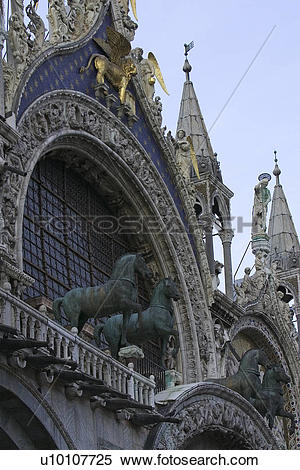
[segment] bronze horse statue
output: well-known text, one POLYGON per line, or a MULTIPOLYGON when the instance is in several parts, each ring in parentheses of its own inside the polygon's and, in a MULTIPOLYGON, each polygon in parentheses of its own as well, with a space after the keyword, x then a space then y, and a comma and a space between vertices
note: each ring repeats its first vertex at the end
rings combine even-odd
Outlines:
MULTIPOLYGON (((155 288, 148 308, 142 312, 140 321, 138 321, 138 314, 134 313, 130 318, 127 331, 127 337, 129 342, 136 345, 141 345, 147 341, 158 338, 162 338, 162 352, 161 361, 163 362, 168 342, 170 336, 173 335, 175 339, 175 345, 172 354, 176 358, 179 348, 178 332, 174 328, 174 317, 171 298, 176 301, 181 297, 174 281, 168 277, 159 281, 155 288)), ((122 343, 122 315, 116 315, 106 321, 104 325, 97 325, 94 331, 94 337, 97 345, 100 346, 100 336, 103 331, 103 333, 109 345, 111 353, 114 358, 118 358, 118 352, 122 343)))
POLYGON ((137 301, 137 288, 135 280, 136 274, 140 274, 143 278, 148 279, 152 278, 152 273, 147 266, 143 257, 139 254, 126 254, 117 260, 113 268, 111 277, 105 284, 95 287, 75 288, 66 293, 65 296, 57 299, 53 303, 53 310, 56 320, 61 324, 61 316, 60 305, 71 323, 71 328, 77 328, 79 334, 88 318, 95 318, 122 312, 122 327, 121 342, 122 346, 128 345, 126 338, 126 332, 128 323, 132 312, 139 312, 139 318, 143 307, 137 301))
POLYGON ((260 379, 260 374, 258 364, 267 367, 269 363, 269 361, 265 353, 262 349, 251 349, 246 351, 240 361, 238 372, 232 376, 226 378, 214 379, 207 379, 206 381, 220 384, 225 386, 238 393, 248 400, 257 398, 257 394, 262 390, 262 385, 260 379))
POLYGON ((291 421, 290 435, 295 432, 295 418, 293 414, 285 411, 284 408, 284 403, 282 385, 289 383, 291 379, 286 373, 281 365, 276 364, 269 367, 265 372, 262 384, 262 389, 257 398, 255 399, 251 399, 251 402, 263 417, 268 419, 270 429, 273 428, 275 416, 288 417, 291 421))

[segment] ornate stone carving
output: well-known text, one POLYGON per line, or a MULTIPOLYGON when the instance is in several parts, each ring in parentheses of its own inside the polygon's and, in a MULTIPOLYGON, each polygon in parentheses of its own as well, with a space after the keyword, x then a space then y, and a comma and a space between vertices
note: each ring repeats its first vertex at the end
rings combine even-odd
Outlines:
POLYGON ((96 18, 97 18, 102 4, 104 6, 106 5, 108 0, 85 0, 85 15, 84 22, 86 31, 87 30, 89 30, 94 23, 96 18))
POLYGON ((203 385, 185 394, 177 400, 171 408, 171 412, 176 410, 174 417, 179 418, 180 422, 179 426, 161 425, 150 433, 146 447, 160 450, 183 449, 187 448, 196 437, 201 443, 201 434, 207 431, 218 431, 225 436, 229 434, 231 442, 235 441, 237 446, 241 446, 248 449, 274 449, 278 448, 278 444, 266 426, 263 420, 253 407, 245 404, 244 400, 240 398, 237 394, 229 392, 222 387, 218 389, 214 386, 208 385, 206 391, 203 385), (198 395, 196 399, 196 392, 198 395))
POLYGON ((16 74, 18 79, 22 73, 27 65, 29 52, 28 39, 27 31, 23 22, 23 18, 17 13, 13 13, 9 20, 9 29, 8 33, 9 49, 10 52, 9 57, 11 57, 16 74))
POLYGON ((29 38, 29 43, 31 55, 35 55, 41 52, 43 48, 44 44, 45 36, 45 26, 43 21, 41 17, 37 14, 33 4, 31 2, 26 8, 26 13, 30 20, 29 25, 28 23, 28 28, 33 35, 34 35, 34 39, 29 38))
POLYGON ((49 23, 50 39, 50 43, 53 44, 57 43, 61 43, 68 40, 68 19, 66 9, 64 3, 59 0, 49 0, 48 5, 48 16, 47 16, 49 23))
POLYGON ((67 0, 68 5, 70 9, 70 12, 68 16, 68 21, 69 37, 72 39, 76 39, 82 35, 82 25, 84 21, 84 14, 85 10, 83 2, 80 0, 67 0))

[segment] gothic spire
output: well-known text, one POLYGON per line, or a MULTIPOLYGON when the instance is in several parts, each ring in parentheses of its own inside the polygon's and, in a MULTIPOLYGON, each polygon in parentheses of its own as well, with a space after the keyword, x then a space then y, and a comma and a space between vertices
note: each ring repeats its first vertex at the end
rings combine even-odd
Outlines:
POLYGON ((184 84, 177 126, 177 132, 181 129, 183 129, 187 136, 191 136, 194 148, 197 156, 202 156, 209 157, 215 161, 215 158, 208 134, 198 101, 192 81, 190 79, 190 74, 192 67, 189 63, 186 52, 186 57, 183 68, 186 75, 186 80, 184 84))
POLYGON ((281 264, 283 269, 288 269, 289 261, 294 256, 299 256, 300 252, 300 247, 298 237, 286 198, 281 184, 280 183, 279 178, 281 171, 278 165, 277 155, 275 151, 275 167, 273 173, 276 178, 276 183, 274 189, 269 224, 268 234, 270 238, 271 253, 271 259, 281 259, 281 264))

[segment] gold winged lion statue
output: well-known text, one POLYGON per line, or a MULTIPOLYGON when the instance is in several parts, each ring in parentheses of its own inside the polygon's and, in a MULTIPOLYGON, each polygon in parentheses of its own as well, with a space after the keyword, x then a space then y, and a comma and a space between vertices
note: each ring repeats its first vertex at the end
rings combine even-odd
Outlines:
POLYGON ((107 42, 100 38, 93 38, 95 42, 99 45, 106 55, 98 54, 93 54, 89 59, 87 66, 80 68, 80 73, 87 71, 90 67, 93 60, 97 73, 96 79, 98 84, 104 84, 104 76, 118 90, 121 104, 124 104, 126 91, 128 84, 133 76, 137 74, 137 70, 136 66, 131 58, 127 57, 131 50, 130 42, 121 34, 108 25, 106 32, 107 32, 107 42))

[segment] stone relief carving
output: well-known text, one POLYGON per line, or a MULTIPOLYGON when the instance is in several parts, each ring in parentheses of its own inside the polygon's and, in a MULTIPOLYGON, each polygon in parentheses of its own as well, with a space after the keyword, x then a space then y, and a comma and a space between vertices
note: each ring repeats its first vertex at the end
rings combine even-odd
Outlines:
MULTIPOLYGON (((190 330, 194 320, 209 338, 211 334, 205 295, 199 279, 199 272, 195 265, 195 260, 180 221, 174 212, 172 200, 163 187, 158 185, 159 178, 148 156, 142 150, 137 148, 135 142, 118 121, 112 122, 111 117, 106 115, 106 110, 92 100, 88 105, 88 100, 78 97, 76 93, 62 92, 56 92, 51 99, 43 99, 22 118, 19 125, 19 131, 22 137, 18 145, 9 152, 8 160, 17 159, 19 167, 25 171, 32 154, 43 142, 56 132, 69 129, 76 130, 80 129, 97 137, 103 141, 121 156, 136 175, 157 208, 164 223, 168 230, 181 267, 184 278, 189 291, 190 310, 188 315, 185 302, 181 302, 180 311, 183 311, 183 324, 184 340, 188 350, 187 361, 189 380, 197 380, 199 376, 199 352, 195 350, 196 331, 190 330)), ((15 230, 19 193, 21 183, 20 176, 7 174, 7 203, 3 215, 6 225, 10 226, 6 242, 8 251, 13 258, 15 254, 15 230)), ((212 349, 212 345, 210 341, 208 347, 212 349)), ((213 356, 212 352, 208 355, 213 356)))
POLYGON ((69 40, 68 33, 68 18, 66 10, 64 3, 59 0, 49 0, 48 5, 48 16, 47 16, 49 23, 49 30, 50 34, 49 39, 51 44, 61 43, 69 40))
POLYGON ((72 39, 76 39, 82 35, 82 24, 84 24, 84 18, 85 8, 84 3, 80 0, 67 0, 68 5, 70 9, 70 12, 68 16, 68 20, 69 38, 72 39))
POLYGON ((12 60, 12 64, 15 69, 17 78, 19 78, 22 73, 26 67, 28 62, 29 47, 28 44, 28 35, 25 26, 23 22, 23 19, 17 12, 12 14, 9 20, 8 43, 9 41, 9 56, 12 60))
POLYGON ((234 404, 219 397, 215 397, 203 395, 194 403, 189 404, 176 413, 176 417, 180 419, 179 426, 163 425, 159 428, 155 441, 154 448, 159 450, 170 449, 185 449, 193 439, 198 436, 200 441, 202 432, 219 429, 223 435, 225 428, 231 435, 233 440, 241 441, 246 448, 251 449, 267 449, 276 448, 276 441, 269 436, 269 440, 261 429, 262 424, 257 425, 253 417, 248 416, 247 412, 243 410, 234 404))

